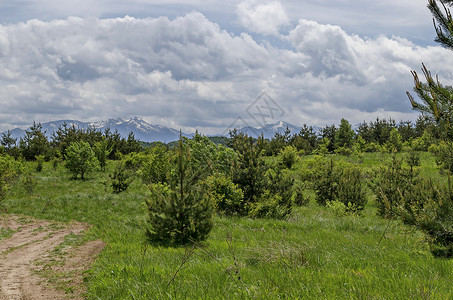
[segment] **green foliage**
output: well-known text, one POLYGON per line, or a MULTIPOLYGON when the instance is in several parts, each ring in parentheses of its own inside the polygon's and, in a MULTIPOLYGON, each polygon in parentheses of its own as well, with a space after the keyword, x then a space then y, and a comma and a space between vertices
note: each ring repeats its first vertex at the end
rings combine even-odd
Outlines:
POLYGON ((127 155, 123 158, 126 168, 127 168, 135 172, 136 172, 142 168, 145 163, 149 160, 151 155, 149 154, 150 150, 147 150, 148 153, 144 152, 134 152, 127 155))
POLYGON ((262 151, 264 150, 262 138, 256 142, 250 137, 241 133, 233 132, 230 140, 231 146, 238 154, 238 158, 234 166, 232 173, 232 181, 240 187, 244 194, 244 200, 250 204, 258 201, 264 191, 266 183, 266 179, 264 175, 267 169, 264 161, 262 157, 262 151))
POLYGON ((301 184, 294 184, 293 187, 293 189, 291 197, 291 202, 296 206, 305 206, 309 204, 310 198, 304 195, 304 189, 301 184))
POLYGON ((60 163, 60 158, 56 157, 54 157, 51 162, 52 164, 53 170, 56 171, 58 167, 58 166, 60 163))
POLYGON ((242 190, 227 177, 222 174, 216 174, 208 177, 204 184, 206 185, 206 189, 209 193, 213 203, 215 204, 215 208, 218 213, 222 215, 246 215, 249 210, 243 196, 242 190))
POLYGON ((217 145, 208 138, 208 137, 197 134, 192 138, 184 143, 191 148, 191 152, 192 160, 191 158, 192 167, 199 170, 206 169, 211 172, 216 172, 225 174, 229 175, 232 171, 232 168, 236 159, 236 153, 231 149, 227 148, 222 145, 217 145))
POLYGON ((85 175, 93 171, 98 163, 94 152, 90 146, 87 142, 76 142, 71 144, 66 150, 65 160, 66 158, 65 166, 72 174, 75 179, 80 175, 82 180, 85 178, 85 175))
POLYGON ((329 201, 333 201, 337 199, 338 189, 339 175, 337 171, 334 167, 334 163, 332 159, 329 160, 325 159, 320 159, 316 166, 314 178, 313 182, 314 188, 316 195, 316 200, 319 205, 325 205, 329 201))
POLYGON ((378 214, 385 217, 391 217, 395 215, 395 210, 402 202, 402 195, 406 194, 410 194, 415 180, 418 175, 417 171, 403 166, 403 160, 398 158, 393 153, 391 162, 389 162, 375 170, 373 175, 370 181, 370 185, 376 197, 376 203, 378 207, 378 214))
POLYGON ((402 139, 402 138, 397 128, 392 128, 391 132, 390 130, 390 135, 388 140, 386 144, 386 147, 392 152, 398 152, 402 150, 402 144, 403 146, 402 139))
POLYGON ((420 165, 420 153, 415 150, 412 148, 406 153, 405 158, 405 160, 407 164, 408 164, 412 171, 414 167, 419 167, 420 165))
POLYGON ((353 154, 353 150, 351 148, 347 147, 337 147, 339 148, 335 149, 335 153, 340 155, 347 156, 351 156, 353 154))
POLYGON ((109 176, 111 181, 111 185, 114 193, 118 194, 124 191, 126 191, 130 184, 132 183, 133 179, 133 173, 129 170, 126 167, 124 162, 122 161, 118 161, 120 162, 117 162, 113 171, 109 176))
POLYGON ((313 184, 316 195, 316 200, 318 204, 325 205, 329 202, 338 201, 343 203, 347 209, 356 212, 363 210, 366 203, 366 197, 363 185, 363 174, 359 168, 346 164, 334 163, 333 159, 321 159, 316 166, 314 180, 313 184))
POLYGON ((28 171, 24 173, 22 177, 22 184, 24 188, 29 195, 31 195, 34 193, 36 185, 37 185, 37 180, 35 176, 29 171, 28 171))
POLYGON ((278 154, 277 159, 279 166, 289 169, 298 161, 299 157, 298 153, 296 148, 292 146, 287 146, 278 154))
POLYGON ((99 163, 101 170, 105 172, 106 165, 107 163, 107 159, 111 152, 111 149, 107 147, 109 146, 107 140, 103 139, 104 140, 95 143, 94 146, 94 152, 99 163))
POLYGON ((404 222, 417 227, 428 235, 432 253, 436 256, 447 257, 453 257, 453 191, 450 183, 445 187, 437 186, 430 180, 420 180, 413 186, 413 192, 409 194, 405 193, 401 193, 402 200, 401 204, 398 208, 397 212, 404 222))
POLYGON ((430 146, 434 141, 432 136, 426 129, 423 133, 423 135, 412 140, 412 147, 417 151, 427 151, 430 146))
POLYGON ((154 183, 166 183, 169 175, 170 169, 170 156, 166 148, 162 146, 155 146, 145 158, 141 156, 137 157, 133 156, 137 159, 129 163, 126 161, 127 165, 136 166, 142 165, 142 166, 137 173, 141 178, 144 183, 148 185, 154 183))
POLYGON ((291 213, 292 209, 292 201, 294 180, 287 170, 283 170, 279 168, 269 168, 265 174, 265 183, 263 192, 258 199, 256 198, 257 201, 251 204, 249 215, 253 217, 258 217, 282 219, 291 213))
POLYGON ((282 219, 290 214, 292 210, 291 198, 283 197, 277 193, 273 193, 267 190, 261 195, 260 202, 254 203, 249 214, 251 217, 262 218, 282 219))
POLYGON ((434 155, 436 159, 436 163, 441 169, 442 170, 446 170, 450 172, 451 175, 453 172, 453 141, 441 141, 437 144, 434 144, 429 147, 429 152, 434 155))
POLYGON ((17 138, 12 138, 12 133, 9 129, 6 133, 2 133, 2 138, 0 144, 5 149, 6 153, 12 156, 17 159, 20 155, 19 148, 18 150, 17 143, 17 138))
POLYGON ((323 156, 327 155, 330 152, 329 149, 331 145, 331 141, 327 138, 323 138, 321 142, 319 143, 317 147, 313 152, 315 154, 323 156))
POLYGON ((347 120, 343 118, 341 121, 338 131, 336 131, 335 136, 335 148, 344 147, 348 148, 352 147, 353 141, 355 134, 351 127, 351 124, 347 120))
POLYGON ((37 156, 36 157, 36 163, 37 161, 36 170, 37 172, 41 172, 43 169, 43 164, 45 159, 44 155, 39 155, 37 156))
POLYGON ((155 183, 151 185, 151 197, 146 200, 148 215, 148 227, 146 231, 146 235, 149 241, 153 243, 172 245, 188 244, 206 239, 213 226, 212 216, 213 212, 213 206, 209 195, 200 183, 200 179, 206 175, 202 171, 194 168, 191 159, 190 147, 184 147, 181 137, 178 146, 175 150, 174 156, 171 162, 171 171, 168 180, 168 184, 155 183))
POLYGON ((347 214, 347 209, 346 205, 342 202, 335 200, 333 201, 327 201, 326 203, 326 207, 330 209, 335 215, 339 216, 343 216, 347 214))
POLYGON ((365 191, 363 185, 363 174, 361 170, 357 167, 353 166, 348 166, 341 169, 339 178, 338 187, 338 192, 336 200, 342 202, 346 207, 347 211, 358 212, 363 210, 367 201, 365 191))
POLYGON ((41 155, 45 155, 49 153, 49 144, 44 132, 42 132, 42 124, 34 122, 33 126, 26 130, 24 137, 20 139, 19 143, 19 147, 23 158, 28 161, 35 160, 37 156, 41 155))
POLYGON ((299 151, 301 151, 305 153, 310 153, 316 148, 318 140, 318 138, 314 130, 310 125, 310 127, 305 124, 301 128, 300 132, 294 135, 289 139, 289 143, 299 151))
POLYGON ((3 201, 10 186, 12 182, 21 171, 22 168, 20 163, 14 160, 11 156, 7 155, 0 155, 0 211, 5 210, 3 203, 3 201))
POLYGON ((289 128, 287 126, 284 133, 283 134, 277 131, 274 136, 269 142, 266 148, 267 151, 266 151, 268 155, 277 155, 281 151, 283 150, 285 146, 287 146, 291 138, 291 133, 289 128))

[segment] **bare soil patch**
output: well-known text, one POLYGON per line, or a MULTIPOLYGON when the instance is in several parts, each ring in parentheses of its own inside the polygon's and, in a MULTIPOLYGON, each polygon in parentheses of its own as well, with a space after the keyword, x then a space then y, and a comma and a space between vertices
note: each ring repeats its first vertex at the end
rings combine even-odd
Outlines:
POLYGON ((0 299, 62 299, 66 298, 81 299, 84 292, 83 276, 105 245, 102 241, 83 241, 83 234, 90 226, 79 222, 72 222, 68 224, 39 220, 27 217, 12 215, 0 216, 0 230, 11 232, 11 236, 0 241, 0 299))

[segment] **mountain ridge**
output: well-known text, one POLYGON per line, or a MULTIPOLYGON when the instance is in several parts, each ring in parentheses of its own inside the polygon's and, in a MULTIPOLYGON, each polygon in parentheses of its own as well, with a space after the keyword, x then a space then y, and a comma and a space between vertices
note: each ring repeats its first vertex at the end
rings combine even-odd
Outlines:
MULTIPOLYGON (((150 124, 144 120, 138 117, 130 118, 113 118, 106 120, 91 122, 86 122, 75 120, 59 120, 41 123, 42 129, 48 138, 52 136, 52 133, 64 124, 82 129, 86 129, 90 127, 103 131, 109 128, 113 132, 117 131, 123 137, 127 137, 132 131, 137 139, 144 142, 162 142, 167 143, 175 141, 179 139, 180 131, 172 128, 156 124, 150 124)), ((292 134, 298 133, 303 128, 283 121, 278 122, 259 127, 246 126, 242 128, 238 128, 238 132, 244 133, 255 138, 259 138, 262 134, 265 139, 270 139, 274 136, 276 132, 283 134, 288 126, 292 134)), ((24 136, 26 130, 18 128, 10 130, 12 138, 20 138, 24 136)), ((186 137, 192 137, 195 133, 181 133, 186 137)), ((316 133, 321 128, 313 127, 316 133)), ((216 136, 222 136, 220 133, 216 136)))

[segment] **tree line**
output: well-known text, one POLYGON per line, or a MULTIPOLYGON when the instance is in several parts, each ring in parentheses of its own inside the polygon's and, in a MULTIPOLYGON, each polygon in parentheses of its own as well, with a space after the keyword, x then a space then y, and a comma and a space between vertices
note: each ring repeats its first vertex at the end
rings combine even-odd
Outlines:
POLYGON ((34 161, 42 155, 47 162, 55 158, 65 159, 67 149, 72 143, 79 142, 87 142, 92 148, 99 147, 103 142, 109 151, 107 159, 116 159, 121 155, 125 155, 134 152, 139 152, 142 148, 139 142, 131 131, 125 139, 117 131, 113 132, 108 128, 103 131, 97 129, 93 127, 83 128, 79 128, 74 125, 63 124, 47 138, 46 133, 42 128, 42 124, 34 122, 32 126, 26 130, 24 136, 18 139, 12 137, 11 131, 2 134, 0 151, 4 152, 17 159, 20 157, 27 161, 34 161))

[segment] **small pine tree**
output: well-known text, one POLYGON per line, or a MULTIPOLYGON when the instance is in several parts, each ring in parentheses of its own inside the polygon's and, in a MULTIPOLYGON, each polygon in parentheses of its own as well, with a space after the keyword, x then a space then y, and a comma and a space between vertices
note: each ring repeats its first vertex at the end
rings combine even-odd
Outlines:
POLYGON ((127 190, 127 189, 132 182, 133 180, 132 175, 133 175, 131 171, 127 169, 124 162, 122 161, 118 161, 120 162, 117 162, 112 174, 108 174, 111 180, 111 185, 114 193, 117 194, 127 190))
POLYGON ((41 172, 43 169, 44 159, 45 159, 44 155, 39 155, 37 156, 36 157, 36 163, 37 161, 36 170, 37 172, 41 172))
POLYGON ((212 216, 213 214, 213 206, 208 194, 200 183, 200 179, 206 174, 201 174, 198 170, 194 170, 191 163, 190 147, 184 147, 183 142, 181 137, 171 162, 171 173, 168 179, 168 184, 155 183, 151 185, 151 197, 146 201, 148 213, 148 227, 146 231, 146 235, 149 241, 154 243, 172 245, 188 244, 194 242, 206 239, 213 226, 212 216))

